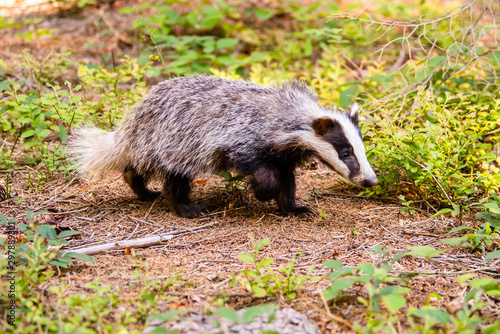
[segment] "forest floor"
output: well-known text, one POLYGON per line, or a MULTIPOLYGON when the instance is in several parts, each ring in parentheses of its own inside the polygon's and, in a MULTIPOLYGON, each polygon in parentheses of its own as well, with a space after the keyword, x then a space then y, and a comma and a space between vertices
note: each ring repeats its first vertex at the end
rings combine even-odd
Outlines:
MULTIPOLYGON (((297 298, 291 301, 283 297, 273 300, 287 307, 292 306, 315 320, 323 329, 345 331, 351 322, 363 322, 362 304, 330 305, 333 315, 347 321, 339 323, 333 322, 319 293, 330 284, 325 278, 329 271, 320 264, 327 260, 338 260, 348 267, 355 267, 360 263, 371 263, 375 265, 391 257, 371 253, 371 247, 379 245, 397 252, 407 251, 407 246, 426 245, 438 248, 446 247, 440 240, 447 237, 447 231, 460 224, 457 220, 431 217, 430 213, 418 210, 413 214, 401 213, 401 204, 356 195, 358 190, 343 184, 333 172, 320 166, 310 169, 306 166, 297 170, 297 197, 299 203, 323 210, 325 216, 303 219, 282 216, 274 203, 260 203, 246 190, 226 190, 222 178, 198 179, 193 188, 193 198, 207 207, 209 213, 197 219, 177 218, 168 202, 162 198, 152 203, 139 202, 119 175, 96 182, 59 178, 34 190, 27 187, 29 181, 25 173, 16 173, 13 185, 15 197, 2 205, 5 216, 22 218, 23 213, 28 210, 33 212, 46 211, 51 213, 40 217, 41 222, 55 225, 59 231, 70 229, 82 232, 70 241, 68 247, 73 249, 158 235, 174 235, 161 245, 135 249, 135 258, 122 249, 97 255, 94 263, 80 262, 62 274, 73 285, 67 293, 86 293, 85 285, 99 278, 102 285, 129 286, 138 283, 135 274, 137 268, 150 279, 175 279, 166 293, 176 299, 158 305, 158 311, 183 308, 201 312, 214 300, 224 295, 228 305, 237 308, 262 303, 263 299, 257 298, 240 286, 230 287, 234 274, 249 268, 248 263, 239 260, 237 254, 252 252, 254 244, 249 235, 258 240, 269 238, 271 243, 260 252, 260 259, 273 258, 272 268, 282 267, 297 255, 295 276, 305 276, 309 265, 317 267, 311 274, 321 276, 322 280, 307 282, 297 298), (22 197, 23 203, 14 205, 22 197)), ((396 272, 426 272, 411 283, 411 294, 406 296, 410 305, 423 306, 431 293, 439 294, 443 299, 434 302, 444 305, 460 304, 467 290, 453 279, 460 274, 483 271, 487 276, 498 272, 499 268, 486 270, 479 257, 458 251, 429 259, 409 257, 398 260, 392 269, 396 272)), ((61 277, 54 277, 41 288, 60 284, 61 277)), ((140 291, 140 285, 135 288, 129 287, 124 290, 132 296, 140 291)), ((500 316, 494 302, 490 311, 492 316, 500 316)))
MULTIPOLYGON (((50 213, 39 217, 42 222, 53 225, 60 231, 69 229, 82 232, 70 240, 67 248, 73 249, 157 235, 173 235, 172 239, 160 245, 134 249, 135 257, 125 250, 117 250, 96 255, 93 263, 78 261, 39 288, 61 284, 61 277, 72 285, 64 294, 89 293, 84 285, 100 278, 100 285, 120 286, 122 292, 132 298, 140 293, 141 285, 137 286, 137 270, 150 279, 172 279, 172 285, 164 292, 173 298, 157 305, 157 310, 187 309, 200 313, 208 309, 217 298, 224 298, 226 304, 237 309, 267 301, 295 309, 313 319, 324 332, 353 332, 353 322, 366 323, 363 304, 355 300, 363 291, 355 291, 342 302, 326 305, 320 292, 331 284, 326 278, 330 270, 320 265, 327 260, 339 260, 348 268, 363 262, 378 265, 382 260, 390 260, 389 253, 384 255, 371 253, 370 248, 377 245, 403 253, 409 246, 426 245, 441 249, 453 247, 440 241, 449 237, 448 231, 459 225, 476 226, 472 214, 461 222, 457 218, 431 217, 434 212, 414 208, 415 212, 405 211, 399 199, 385 200, 358 195, 361 189, 344 184, 335 173, 318 164, 311 163, 297 169, 297 200, 299 204, 311 206, 325 213, 320 216, 302 219, 282 216, 273 202, 261 203, 246 189, 226 189, 223 178, 215 177, 195 180, 192 193, 194 200, 205 205, 208 213, 198 219, 184 219, 176 216, 167 200, 161 198, 152 203, 138 201, 119 175, 111 175, 105 179, 92 182, 73 177, 56 176, 52 181, 38 185, 34 184, 29 169, 12 173, 12 199, 1 202, 1 211, 5 216, 22 218, 25 211, 50 213), (240 260, 238 254, 252 252, 254 245, 250 235, 257 241, 268 237, 271 243, 259 253, 260 258, 272 258, 274 270, 288 263, 297 256, 295 276, 305 276, 309 266, 316 266, 311 274, 321 276, 321 280, 307 281, 297 297, 291 300, 278 295, 273 301, 255 297, 240 286, 231 286, 235 274, 249 268, 249 264, 240 260)), ((36 36, 30 43, 8 30, 0 30, 0 47, 3 51, 3 60, 9 63, 24 49, 36 58, 42 59, 52 52, 71 51, 73 60, 98 63, 104 54, 127 52, 137 54, 137 47, 125 32, 124 23, 116 9, 104 8, 62 15, 55 13, 46 20, 47 29, 58 29, 57 36, 36 36), (82 50, 81 45, 92 42, 100 49, 82 50), (100 35, 98 30, 103 21, 111 33, 100 35)), ((419 307, 425 304, 431 292, 440 295, 441 299, 432 301, 434 306, 444 305, 452 314, 454 305, 460 305, 468 290, 456 282, 456 276, 472 272, 490 277, 499 277, 500 267, 486 268, 479 254, 457 250, 431 258, 404 257, 393 265, 394 272, 419 272, 423 274, 410 281, 411 292, 405 295, 409 306, 419 307)), ((490 318, 500 317, 499 299, 490 301, 490 306, 483 310, 490 318)), ((68 73, 64 80, 71 80, 76 73, 68 73)), ((406 325, 402 322, 397 330, 401 333, 406 325)), ((137 306, 130 303, 127 307, 132 310, 137 306)), ((48 298, 48 302, 56 302, 56 298, 48 298)))

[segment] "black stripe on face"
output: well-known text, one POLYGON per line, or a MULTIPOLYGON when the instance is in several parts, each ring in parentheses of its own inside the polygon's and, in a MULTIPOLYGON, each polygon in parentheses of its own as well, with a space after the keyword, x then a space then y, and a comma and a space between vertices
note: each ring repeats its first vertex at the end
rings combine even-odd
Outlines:
POLYGON ((316 119, 313 123, 313 128, 316 134, 332 145, 338 154, 339 158, 348 168, 350 172, 349 178, 352 178, 360 174, 360 166, 355 154, 352 146, 346 136, 342 127, 338 121, 330 118, 324 117, 325 118, 316 119))

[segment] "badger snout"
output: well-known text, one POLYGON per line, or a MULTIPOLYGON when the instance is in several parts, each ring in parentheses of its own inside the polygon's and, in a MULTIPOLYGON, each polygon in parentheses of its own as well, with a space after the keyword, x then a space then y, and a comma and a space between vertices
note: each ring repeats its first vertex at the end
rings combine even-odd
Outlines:
POLYGON ((378 179, 376 177, 372 177, 372 178, 367 179, 363 181, 361 185, 364 187, 372 187, 378 185, 378 179))

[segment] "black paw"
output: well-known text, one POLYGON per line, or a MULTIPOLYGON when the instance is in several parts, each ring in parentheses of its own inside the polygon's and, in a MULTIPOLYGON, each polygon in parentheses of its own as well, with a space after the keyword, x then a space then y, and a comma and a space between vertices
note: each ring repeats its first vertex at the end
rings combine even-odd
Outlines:
POLYGON ((137 194, 137 197, 139 197, 139 200, 146 202, 152 202, 159 197, 160 197, 161 193, 162 192, 156 191, 146 190, 148 191, 143 191, 139 194, 137 194))
POLYGON ((157 192, 148 190, 143 192, 139 195, 138 196, 141 201, 151 202, 157 199, 161 194, 161 192, 157 192))
POLYGON ((287 214, 292 215, 299 218, 307 218, 319 215, 318 211, 310 207, 304 206, 298 206, 295 208, 291 209, 287 214))
POLYGON ((177 213, 180 217, 191 218, 195 218, 201 216, 203 213, 202 207, 198 204, 194 203, 184 204, 186 203, 180 203, 175 208, 177 213))

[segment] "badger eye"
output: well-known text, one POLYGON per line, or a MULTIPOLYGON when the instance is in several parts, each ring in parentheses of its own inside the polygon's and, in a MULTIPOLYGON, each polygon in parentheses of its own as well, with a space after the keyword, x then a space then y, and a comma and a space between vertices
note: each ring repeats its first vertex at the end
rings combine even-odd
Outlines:
POLYGON ((344 152, 342 155, 343 158, 347 158, 351 155, 347 152, 344 152))

